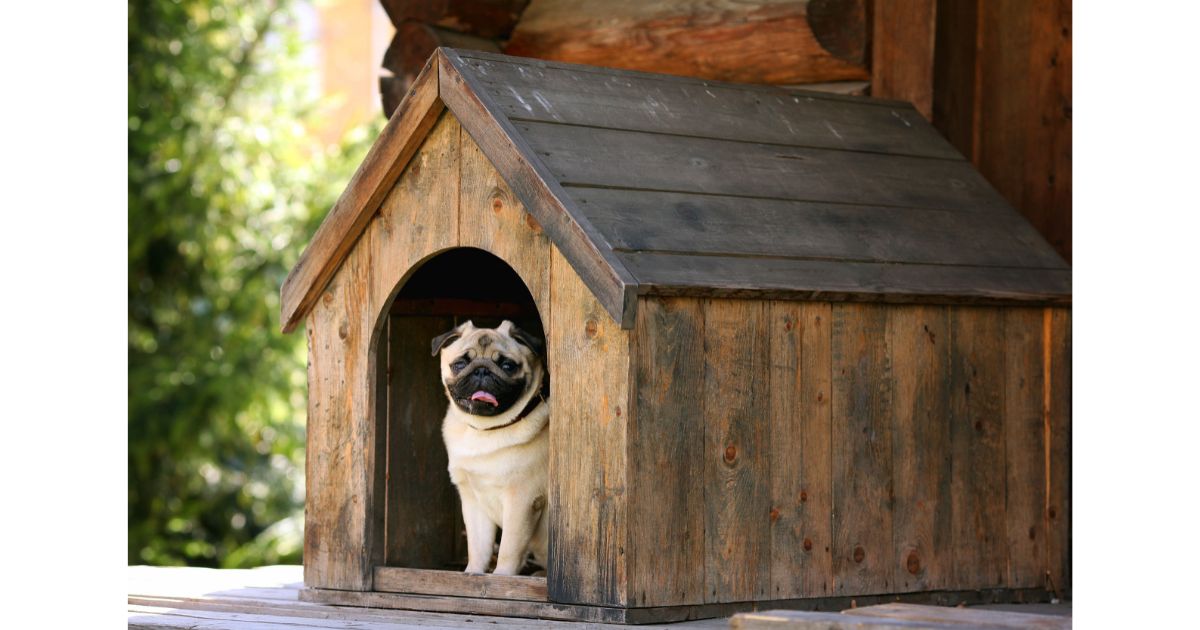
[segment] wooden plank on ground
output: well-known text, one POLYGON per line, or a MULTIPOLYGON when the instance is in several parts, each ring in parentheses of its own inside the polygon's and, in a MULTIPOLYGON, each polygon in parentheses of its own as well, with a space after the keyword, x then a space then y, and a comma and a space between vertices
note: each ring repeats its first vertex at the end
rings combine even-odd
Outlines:
POLYGON ((771 496, 771 598, 782 599, 828 595, 832 590, 831 567, 830 384, 830 305, 826 303, 772 302, 769 306, 770 361, 769 397, 771 496))
POLYGON ((548 509, 556 526, 550 528, 548 577, 549 597, 554 602, 625 605, 628 599, 624 549, 630 524, 627 515, 626 419, 630 411, 631 382, 630 335, 613 320, 556 247, 551 250, 551 308, 548 337, 554 340, 554 351, 549 354, 551 381, 550 492, 548 509))
POLYGON ((894 396, 887 333, 887 307, 862 304, 835 304, 832 309, 832 460, 833 536, 832 565, 835 594, 863 594, 894 591, 892 564, 892 432, 894 396))
POLYGON ((547 601, 547 580, 543 577, 468 574, 457 571, 444 571, 391 567, 376 567, 375 572, 374 591, 435 595, 535 601, 547 601))
POLYGON ((1025 613, 961 607, 931 606, 902 603, 889 603, 844 610, 842 615, 871 618, 890 621, 899 620, 926 623, 948 624, 958 628, 1002 628, 1040 630, 1069 630, 1072 626, 1072 618, 1063 616, 1025 613))
POLYGON ((738 300, 709 300, 704 302, 704 483, 706 559, 704 602, 732 602, 764 599, 770 596, 770 476, 769 425, 762 420, 768 412, 768 383, 763 377, 770 362, 767 304, 763 302, 738 300))
POLYGON ((960 153, 933 131, 928 122, 910 107, 891 102, 866 99, 850 102, 800 90, 769 91, 707 81, 666 81, 657 76, 613 70, 589 72, 524 59, 506 58, 480 58, 465 52, 464 60, 509 119, 551 122, 775 144, 842 149, 960 159, 960 153))
POLYGON ((871 95, 910 101, 927 120, 932 120, 932 109, 934 85, 935 31, 937 0, 909 0, 905 3, 877 2, 873 4, 873 23, 871 78, 871 95))
POLYGON ((956 307, 951 310, 952 373, 951 424, 952 470, 951 498, 953 522, 954 585, 960 588, 985 588, 1003 586, 1006 578, 1007 536, 1005 521, 1004 404, 1005 400, 1004 313, 1002 309, 987 307, 956 307))
POLYGON ((628 188, 812 201, 976 212, 1008 210, 1009 206, 966 161, 959 159, 937 159, 777 145, 534 122, 514 122, 514 126, 552 175, 563 185, 628 188))
POLYGON ((888 341, 893 363, 894 397, 893 468, 894 489, 892 565, 895 591, 923 591, 954 588, 951 573, 953 569, 950 497, 951 476, 950 449, 950 353, 951 339, 948 306, 899 306, 890 310, 888 316, 888 341))
POLYGON ((1043 309, 1027 308, 1005 309, 1005 387, 1004 418, 1006 474, 1006 503, 1008 567, 1006 586, 1015 587, 1045 586, 1044 574, 1046 541, 1044 520, 1046 495, 1044 404, 1044 368, 1043 309))
POLYGON ((701 300, 686 298, 641 299, 638 308, 634 337, 637 341, 635 351, 636 408, 628 419, 628 517, 631 524, 626 554, 628 565, 630 605, 642 607, 704 602, 705 524, 704 478, 705 452, 704 398, 698 394, 704 389, 704 362, 695 359, 704 355, 704 321, 701 300))
POLYGON ((1071 274, 1069 270, 1044 270, 908 264, 888 264, 760 257, 738 257, 618 252, 625 265, 637 278, 644 293, 655 295, 689 295, 694 296, 906 303, 924 302, 977 304, 1014 303, 1036 304, 1069 303, 1071 296, 1071 274))
POLYGON ((1047 440, 1047 501, 1045 517, 1048 585, 1060 599, 1069 598, 1072 591, 1072 541, 1071 534, 1072 512, 1071 488, 1072 480, 1072 337, 1071 310, 1064 308, 1052 308, 1045 311, 1047 376, 1046 381, 1045 419, 1047 440))
POLYGON ((862 56, 867 43, 861 2, 838 3, 839 14, 831 19, 819 14, 809 19, 809 5, 829 6, 825 3, 793 2, 788 0, 651 2, 636 0, 614 0, 603 3, 582 3, 571 0, 541 0, 530 5, 517 24, 504 52, 513 55, 750 83, 778 83, 789 84, 867 78, 862 56))
POLYGON ((826 260, 1067 269, 1067 265, 1016 212, 961 213, 936 210, 865 206, 633 190, 567 187, 567 191, 616 251, 687 253, 740 256, 797 257, 826 260))

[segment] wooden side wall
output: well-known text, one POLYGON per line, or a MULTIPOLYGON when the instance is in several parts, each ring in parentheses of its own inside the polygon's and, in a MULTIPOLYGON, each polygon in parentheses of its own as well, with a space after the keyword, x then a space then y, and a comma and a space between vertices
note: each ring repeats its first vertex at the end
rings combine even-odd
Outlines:
POLYGON ((901 306, 676 298, 642 298, 634 334, 635 405, 628 429, 629 606, 651 606, 946 590, 1041 587, 1069 592, 1069 310, 1059 309, 913 305, 901 306))
POLYGON ((553 431, 549 511, 558 516, 551 531, 550 597, 555 601, 618 605, 625 603, 625 419, 629 413, 630 334, 612 321, 452 114, 443 115, 387 197, 306 321, 309 338, 309 397, 305 565, 306 586, 342 590, 371 590, 374 566, 436 566, 444 561, 446 515, 420 515, 432 505, 441 513, 458 505, 444 496, 444 456, 417 461, 413 441, 440 448, 440 425, 446 402, 422 387, 406 398, 410 382, 426 375, 403 373, 401 360, 388 360, 387 354, 427 353, 428 342, 444 318, 383 315, 394 295, 423 260, 453 247, 479 247, 501 257, 521 276, 539 308, 544 328, 555 342, 548 357, 551 376, 553 431), (389 371, 395 388, 385 392, 373 385, 389 371))

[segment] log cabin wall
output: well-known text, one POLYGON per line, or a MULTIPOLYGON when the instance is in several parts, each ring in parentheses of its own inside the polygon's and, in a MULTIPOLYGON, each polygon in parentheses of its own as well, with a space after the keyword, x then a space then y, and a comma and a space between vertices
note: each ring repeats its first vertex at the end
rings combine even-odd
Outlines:
POLYGON ((626 547, 629 606, 653 606, 948 590, 1040 587, 1062 594, 1069 583, 1069 311, 1063 308, 890 305, 653 297, 640 300, 634 336, 634 408, 628 427, 627 519, 632 525, 626 547))
POLYGON ((595 2, 580 0, 380 0, 398 29, 382 65, 391 76, 381 79, 385 115, 390 115, 431 52, 440 45, 556 60, 730 81, 822 89, 911 101, 971 161, 1011 204, 1018 208, 1066 260, 1071 260, 1071 0, 985 2, 981 0, 845 0, 717 2, 695 0, 595 2))

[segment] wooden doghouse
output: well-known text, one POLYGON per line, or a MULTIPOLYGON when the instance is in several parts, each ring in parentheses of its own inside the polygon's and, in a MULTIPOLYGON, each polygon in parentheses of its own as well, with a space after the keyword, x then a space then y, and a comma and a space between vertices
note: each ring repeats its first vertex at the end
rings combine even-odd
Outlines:
POLYGON ((282 328, 307 327, 310 368, 304 597, 339 604, 637 623, 720 615, 754 608, 838 606, 895 599, 934 601, 1039 599, 1070 590, 1070 269, 1048 245, 912 107, 905 103, 694 80, 441 49, 432 58, 282 287, 282 328), (465 560, 457 499, 448 479, 439 429, 446 405, 428 341, 465 317, 493 322, 508 316, 545 331, 551 380, 550 560, 545 577, 467 576, 457 572, 465 560))

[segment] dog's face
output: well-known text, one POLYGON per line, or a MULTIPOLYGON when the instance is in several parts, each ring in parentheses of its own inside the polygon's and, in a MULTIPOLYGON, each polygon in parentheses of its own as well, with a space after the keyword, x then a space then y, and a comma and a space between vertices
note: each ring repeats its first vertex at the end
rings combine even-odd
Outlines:
POLYGON ((543 350, 543 343, 506 320, 498 328, 477 328, 469 321, 432 340, 433 355, 440 355, 441 377, 450 401, 464 412, 476 416, 496 416, 507 411, 533 389, 541 387, 543 372, 541 357, 543 350))

